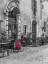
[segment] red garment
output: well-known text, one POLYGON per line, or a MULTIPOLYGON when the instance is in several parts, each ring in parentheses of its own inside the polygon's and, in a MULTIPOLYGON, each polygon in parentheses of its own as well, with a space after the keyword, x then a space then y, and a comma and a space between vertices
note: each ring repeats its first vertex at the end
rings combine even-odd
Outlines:
POLYGON ((22 43, 23 39, 23 38, 21 38, 20 40, 22 43))
POLYGON ((16 44, 16 49, 19 50, 21 49, 21 45, 19 40, 16 44))

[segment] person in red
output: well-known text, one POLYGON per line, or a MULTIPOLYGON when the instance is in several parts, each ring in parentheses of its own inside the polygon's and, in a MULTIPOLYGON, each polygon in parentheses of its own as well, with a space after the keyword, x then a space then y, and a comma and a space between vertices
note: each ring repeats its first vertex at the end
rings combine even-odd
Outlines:
POLYGON ((18 40, 15 46, 16 46, 16 50, 20 51, 21 47, 21 45, 20 40, 18 40))

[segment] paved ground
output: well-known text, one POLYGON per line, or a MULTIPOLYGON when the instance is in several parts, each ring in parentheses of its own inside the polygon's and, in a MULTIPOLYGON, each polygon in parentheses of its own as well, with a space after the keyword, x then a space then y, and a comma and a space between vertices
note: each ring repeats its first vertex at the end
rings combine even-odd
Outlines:
POLYGON ((36 47, 27 47, 23 48, 24 50, 24 51, 17 53, 16 52, 11 54, 10 52, 10 56, 4 57, 5 58, 0 58, 0 64, 48 64, 48 45, 44 45, 46 46, 36 47))

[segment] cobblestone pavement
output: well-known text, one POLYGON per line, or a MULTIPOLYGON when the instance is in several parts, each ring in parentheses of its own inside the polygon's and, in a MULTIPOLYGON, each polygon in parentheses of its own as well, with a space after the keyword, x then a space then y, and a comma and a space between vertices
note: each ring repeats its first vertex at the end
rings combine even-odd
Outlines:
POLYGON ((46 46, 36 47, 26 47, 22 48, 25 49, 21 52, 15 53, 9 54, 11 55, 3 58, 0 58, 0 64, 48 64, 48 45, 44 45, 46 46))

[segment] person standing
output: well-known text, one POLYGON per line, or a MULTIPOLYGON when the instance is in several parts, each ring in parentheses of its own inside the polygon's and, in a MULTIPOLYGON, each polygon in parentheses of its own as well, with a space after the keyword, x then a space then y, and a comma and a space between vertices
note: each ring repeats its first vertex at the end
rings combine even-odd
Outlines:
POLYGON ((20 51, 21 47, 21 45, 20 40, 18 40, 15 45, 17 51, 20 51))

